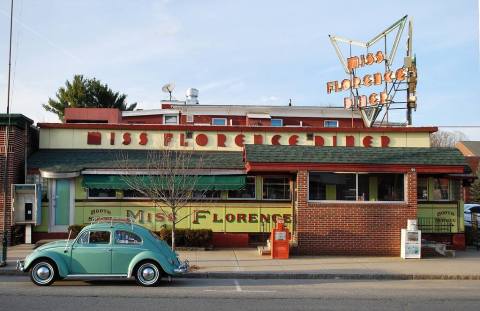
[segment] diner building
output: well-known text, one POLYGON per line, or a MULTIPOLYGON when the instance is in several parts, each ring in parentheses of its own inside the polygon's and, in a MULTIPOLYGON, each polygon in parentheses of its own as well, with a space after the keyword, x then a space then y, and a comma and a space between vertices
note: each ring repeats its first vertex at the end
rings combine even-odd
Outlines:
MULTIPOLYGON (((400 230, 406 227, 408 219, 416 219, 425 238, 443 241, 458 249, 464 247, 462 179, 469 169, 462 153, 456 149, 430 147, 430 135, 438 128, 397 126, 365 127, 359 114, 339 108, 324 107, 213 105, 200 105, 195 102, 165 101, 159 109, 124 112, 114 109, 74 108, 66 109, 64 123, 39 123, 39 149, 28 158, 28 170, 25 184, 38 185, 38 219, 33 227, 32 240, 66 237, 68 225, 87 224, 95 217, 109 216, 132 217, 139 223, 154 230, 169 226, 169 217, 157 209, 148 198, 131 189, 121 176, 127 174, 136 174, 119 165, 120 154, 141 166, 148 154, 168 149, 177 152, 192 152, 192 161, 200 161, 198 190, 208 190, 208 195, 195 198, 184 212, 185 218, 176 226, 180 228, 211 229, 214 235, 214 244, 219 247, 246 246, 265 242, 277 219, 282 217, 292 233, 292 249, 299 254, 372 255, 398 256, 400 251, 400 230)), ((156 174, 145 170, 142 174, 156 174)))

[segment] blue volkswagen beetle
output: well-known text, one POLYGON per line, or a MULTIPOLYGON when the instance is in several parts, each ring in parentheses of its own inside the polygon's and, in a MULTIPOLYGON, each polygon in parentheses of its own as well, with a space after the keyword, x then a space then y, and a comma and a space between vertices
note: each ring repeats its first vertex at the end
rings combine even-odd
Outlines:
POLYGON ((100 277, 134 278, 140 286, 157 286, 163 276, 173 276, 187 272, 189 267, 188 262, 182 262, 178 259, 178 255, 163 241, 151 231, 130 221, 126 222, 121 222, 112 219, 108 221, 98 221, 87 226, 79 233, 75 239, 52 242, 44 245, 36 249, 22 261, 17 261, 17 270, 28 272, 33 283, 37 285, 51 285, 54 281, 66 278, 89 279, 100 277))

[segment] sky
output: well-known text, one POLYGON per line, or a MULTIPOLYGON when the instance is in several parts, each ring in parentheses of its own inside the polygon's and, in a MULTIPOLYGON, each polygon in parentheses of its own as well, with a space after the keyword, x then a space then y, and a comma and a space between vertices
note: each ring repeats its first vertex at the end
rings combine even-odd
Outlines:
MULTIPOLYGON (((371 1, 320 1, 244 0, 240 1, 180 0, 135 1, 123 0, 15 0, 14 11, 11 111, 24 114, 37 122, 58 122, 57 116, 41 108, 65 82, 77 74, 99 79, 114 90, 128 95, 128 102, 138 102, 138 109, 160 108, 160 100, 169 98, 161 89, 164 84, 174 82, 176 86, 173 94, 176 99, 184 100, 187 87, 198 88, 200 104, 288 105, 289 99, 298 106, 342 106, 345 94, 326 94, 327 81, 343 80, 346 76, 327 35, 335 35, 366 42, 408 13, 413 22, 413 49, 416 56, 418 73, 417 110, 413 115, 414 126, 435 125, 444 130, 461 130, 470 140, 480 140, 479 70, 480 70, 478 0, 439 1, 435 0, 371 1)), ((0 4, 0 110, 6 112, 8 62, 9 0, 2 0, 0 4)), ((405 55, 406 36, 404 31, 393 67, 401 67, 405 55)), ((405 110, 389 111, 389 121, 405 122, 405 110)), ((362 75, 384 71, 382 65, 362 69, 362 75)), ((365 54, 365 50, 353 48, 353 55, 365 54)), ((386 45, 389 50, 394 39, 388 36, 386 45)), ((349 46, 344 43, 341 48, 344 53, 349 53, 349 46)), ((383 49, 385 44, 382 40, 374 49, 383 49)), ((367 95, 376 90, 361 89, 367 95)))

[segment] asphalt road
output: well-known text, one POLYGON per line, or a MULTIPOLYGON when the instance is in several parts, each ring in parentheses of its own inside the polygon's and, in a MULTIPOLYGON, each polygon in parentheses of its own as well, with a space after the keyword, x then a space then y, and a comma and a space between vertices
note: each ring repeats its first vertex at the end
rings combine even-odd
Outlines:
POLYGON ((156 288, 139 288, 133 281, 60 281, 49 287, 39 287, 32 284, 28 277, 0 276, 0 310, 116 310, 190 310, 194 311, 213 310, 383 310, 480 310, 480 281, 385 281, 305 280, 225 280, 203 279, 177 279, 170 283, 166 281, 156 288))

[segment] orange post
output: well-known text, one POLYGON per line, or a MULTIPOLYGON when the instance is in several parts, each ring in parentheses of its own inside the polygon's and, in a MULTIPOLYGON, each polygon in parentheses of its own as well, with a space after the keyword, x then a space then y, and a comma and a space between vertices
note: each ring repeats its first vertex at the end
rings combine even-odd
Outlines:
POLYGON ((283 219, 277 217, 276 227, 272 230, 270 239, 271 243, 271 259, 289 259, 289 246, 290 234, 289 229, 285 227, 283 219))

